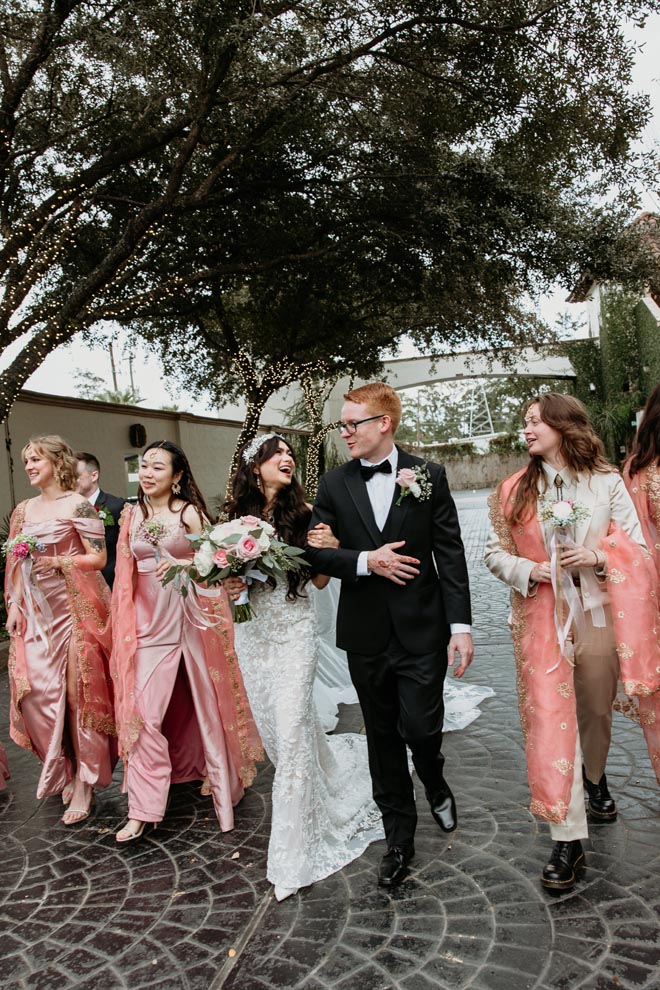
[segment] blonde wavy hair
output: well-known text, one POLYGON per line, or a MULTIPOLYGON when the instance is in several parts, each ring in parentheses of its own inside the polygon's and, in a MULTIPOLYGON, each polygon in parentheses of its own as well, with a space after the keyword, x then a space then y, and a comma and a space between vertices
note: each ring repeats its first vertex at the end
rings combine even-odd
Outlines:
POLYGON ((25 463, 28 449, 33 448, 39 455, 48 459, 53 465, 54 478, 59 488, 65 491, 77 491, 78 473, 78 461, 69 443, 63 438, 57 435, 44 435, 30 438, 20 453, 24 464, 25 463))

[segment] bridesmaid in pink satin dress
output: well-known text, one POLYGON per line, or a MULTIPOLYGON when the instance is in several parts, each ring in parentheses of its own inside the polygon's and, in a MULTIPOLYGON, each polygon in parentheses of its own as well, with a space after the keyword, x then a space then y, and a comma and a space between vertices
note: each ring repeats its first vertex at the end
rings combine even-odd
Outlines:
POLYGON ((7 626, 11 639, 9 659, 11 736, 18 744, 35 752, 43 765, 37 791, 37 798, 60 793, 69 807, 61 820, 67 825, 79 824, 89 816, 94 788, 108 786, 112 777, 114 720, 108 665, 110 649, 109 591, 100 573, 106 559, 103 523, 87 500, 77 493, 77 461, 69 445, 58 436, 34 437, 21 452, 31 485, 40 489, 42 494, 17 506, 11 518, 10 540, 21 534, 39 541, 42 548, 21 558, 8 554, 6 573, 7 626))
POLYGON ((185 453, 167 440, 146 448, 139 469, 138 507, 126 507, 122 516, 112 605, 114 640, 112 663, 120 750, 125 766, 123 790, 128 792, 128 821, 115 837, 119 843, 133 842, 143 834, 146 823, 159 823, 165 815, 170 784, 203 779, 202 793, 211 794, 222 831, 233 829, 233 809, 256 774, 255 760, 264 758, 233 647, 233 623, 225 590, 198 588, 198 600, 184 599, 171 585, 163 586, 161 582, 172 563, 190 563, 193 549, 185 534, 199 533, 210 514, 192 475, 185 453))

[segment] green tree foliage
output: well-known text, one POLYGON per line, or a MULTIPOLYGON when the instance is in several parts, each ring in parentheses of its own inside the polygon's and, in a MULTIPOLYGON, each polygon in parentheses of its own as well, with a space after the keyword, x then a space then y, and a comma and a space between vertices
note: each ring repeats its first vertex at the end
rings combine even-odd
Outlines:
MULTIPOLYGON (((85 399, 113 403, 135 405, 143 401, 133 387, 121 388, 109 388, 103 378, 87 370, 79 370, 74 373, 79 396, 85 399)), ((173 407, 163 407, 171 410, 173 407)))
POLYGON ((0 342, 22 345, 0 380, 0 413, 51 349, 102 320, 115 319, 147 335, 188 388, 214 384, 225 394, 243 391, 255 410, 265 393, 326 361, 328 369, 372 373, 381 349, 408 332, 422 348, 493 347, 523 340, 531 322, 518 309, 519 294, 561 278, 571 283, 586 268, 610 277, 615 266, 610 246, 631 205, 623 194, 596 208, 594 196, 614 186, 626 192, 639 165, 630 145, 648 118, 647 100, 627 93, 632 53, 620 27, 621 19, 660 9, 660 0, 435 0, 331 0, 296 3, 278 0, 6 0, 0 36, 0 288, 0 342))

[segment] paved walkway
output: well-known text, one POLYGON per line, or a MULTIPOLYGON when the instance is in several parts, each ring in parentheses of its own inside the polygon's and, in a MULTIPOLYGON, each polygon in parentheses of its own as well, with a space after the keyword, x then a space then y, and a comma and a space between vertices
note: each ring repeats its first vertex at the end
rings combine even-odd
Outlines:
MULTIPOLYGON (((41 990, 221 990, 329 990, 587 990, 660 987, 660 799, 639 732, 617 717, 608 774, 621 811, 617 823, 593 827, 585 878, 571 895, 553 896, 542 891, 537 878, 551 846, 547 828, 530 817, 515 696, 512 652, 506 623, 507 592, 480 563, 488 525, 484 493, 464 493, 458 499, 472 575, 477 651, 470 680, 493 685, 498 695, 482 704, 483 716, 465 731, 446 736, 447 774, 457 796, 460 824, 453 836, 442 835, 422 805, 416 842, 417 852, 410 878, 391 894, 375 887, 375 869, 383 850, 378 843, 347 869, 278 905, 263 877, 269 827, 271 768, 265 767, 238 810, 235 830, 219 834, 210 802, 189 785, 174 787, 166 820, 153 835, 134 847, 117 848, 113 836, 126 808, 117 784, 99 796, 94 816, 82 827, 70 830, 60 824, 60 799, 35 802, 36 760, 10 743, 7 747, 13 777, 0 803, 0 986, 41 990)), ((343 712, 342 728, 359 728, 359 710, 343 712)), ((6 683, 2 683, 0 737, 6 740, 6 683)))

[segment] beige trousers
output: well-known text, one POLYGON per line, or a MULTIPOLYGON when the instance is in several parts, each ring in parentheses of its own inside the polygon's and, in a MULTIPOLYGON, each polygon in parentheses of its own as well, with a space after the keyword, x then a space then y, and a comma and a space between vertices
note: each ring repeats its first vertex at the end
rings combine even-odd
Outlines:
POLYGON ((586 838, 588 834, 582 779, 582 764, 589 780, 596 784, 604 772, 611 739, 612 707, 617 691, 619 667, 609 606, 604 606, 606 625, 601 628, 594 626, 589 612, 585 612, 586 628, 584 636, 574 640, 575 652, 574 679, 578 727, 573 782, 567 817, 563 823, 551 823, 551 836, 555 842, 586 838))

